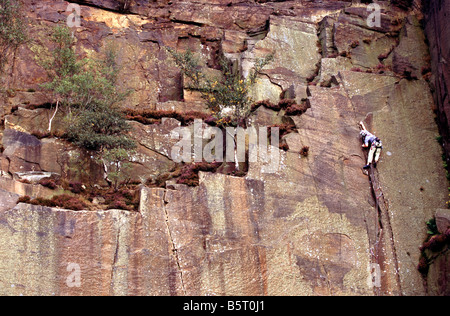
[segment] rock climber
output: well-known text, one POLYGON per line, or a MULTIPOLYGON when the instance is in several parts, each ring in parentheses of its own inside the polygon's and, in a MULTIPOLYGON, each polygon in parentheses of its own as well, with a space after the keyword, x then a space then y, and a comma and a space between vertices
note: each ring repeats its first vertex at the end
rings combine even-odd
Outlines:
POLYGON ((363 143, 362 147, 364 148, 368 148, 370 147, 367 164, 362 168, 365 169, 369 169, 372 162, 375 168, 378 161, 381 153, 382 145, 382 143, 380 139, 368 131, 365 127, 363 122, 360 122, 361 130, 360 134, 362 138, 363 143))

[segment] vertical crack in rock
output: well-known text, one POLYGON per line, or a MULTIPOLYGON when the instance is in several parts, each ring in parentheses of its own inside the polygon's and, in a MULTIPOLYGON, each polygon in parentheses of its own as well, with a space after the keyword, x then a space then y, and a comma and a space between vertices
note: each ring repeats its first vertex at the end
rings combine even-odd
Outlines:
MULTIPOLYGON (((318 261, 319 264, 322 268, 324 272, 324 274, 323 278, 326 279, 323 281, 327 283, 326 284, 328 291, 328 295, 333 295, 332 285, 331 284, 330 280, 330 276, 329 272, 326 267, 326 266, 322 260, 318 259, 319 263, 318 261)), ((319 272, 319 279, 320 277, 320 270, 319 272)))
MULTIPOLYGON (((378 252, 383 250, 386 246, 390 248, 385 250, 389 250, 392 255, 393 259, 395 276, 395 285, 398 295, 402 295, 401 284, 398 262, 397 253, 394 240, 394 236, 393 231, 391 225, 389 213, 389 206, 387 202, 384 198, 383 192, 379 180, 378 171, 372 168, 369 176, 372 190, 376 203, 377 213, 379 217, 380 227, 380 234, 378 242, 382 242, 385 247, 381 248, 378 252), (387 243, 387 238, 389 239, 389 243, 387 243), (386 236, 384 232, 384 231, 386 231, 386 236)), ((383 263, 381 259, 378 263, 383 268, 388 268, 382 265, 388 264, 385 257, 383 263)), ((377 256, 381 255, 378 253, 377 256)))
POLYGON ((338 75, 339 79, 342 84, 343 89, 352 107, 353 117, 355 124, 356 127, 359 123, 357 119, 357 111, 355 106, 353 102, 347 87, 346 87, 344 78, 343 78, 341 73, 339 70, 338 75))
POLYGON ((167 190, 164 190, 163 202, 162 206, 165 218, 165 222, 167 230, 167 232, 170 244, 172 248, 172 254, 174 258, 178 268, 179 272, 181 285, 184 297, 185 295, 186 297, 186 290, 184 285, 183 274, 182 269, 180 263, 180 259, 178 255, 178 251, 175 244, 171 231, 169 221, 169 215, 167 211, 166 206, 168 203, 167 199, 166 201, 166 196, 167 190))
POLYGON ((119 246, 120 236, 120 218, 119 216, 118 222, 116 238, 115 248, 113 260, 111 267, 110 283, 111 285, 111 293, 113 293, 115 287, 114 284, 114 275, 115 269, 118 259, 119 246))

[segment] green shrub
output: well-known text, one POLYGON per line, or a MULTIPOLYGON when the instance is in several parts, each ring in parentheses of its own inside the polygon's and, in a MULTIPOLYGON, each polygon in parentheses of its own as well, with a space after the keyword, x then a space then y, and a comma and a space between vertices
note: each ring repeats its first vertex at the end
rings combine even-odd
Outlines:
POLYGON ((133 152, 128 149, 121 147, 116 147, 114 148, 104 149, 101 155, 103 163, 106 168, 107 180, 110 181, 114 189, 117 190, 120 182, 125 180, 125 173, 131 166, 130 157, 133 152))
POLYGON ((8 56, 27 40, 26 28, 26 24, 22 15, 21 14, 21 6, 19 2, 15 0, 0 0, 0 74, 2 72, 7 60, 8 56))
POLYGON ((118 109, 119 104, 132 92, 128 90, 123 91, 117 87, 116 81, 119 70, 116 60, 116 53, 113 47, 109 45, 105 50, 103 59, 97 60, 85 58, 78 60, 74 47, 76 42, 69 28, 65 26, 56 26, 52 35, 53 48, 50 57, 43 53, 36 57, 39 64, 46 69, 51 81, 41 85, 55 96, 56 102, 69 112, 67 119, 69 123, 68 134, 70 139, 83 148, 97 150, 109 146, 117 146, 118 142, 111 139, 117 136, 123 141, 123 136, 129 129, 123 116, 118 109), (89 138, 94 139, 89 142, 89 138))
POLYGON ((251 104, 253 103, 249 95, 249 90, 256 82, 257 77, 261 72, 263 68, 273 60, 274 56, 272 53, 261 59, 257 59, 253 68, 247 78, 243 78, 241 74, 232 62, 227 60, 223 56, 220 60, 221 72, 221 76, 216 78, 210 78, 202 72, 198 60, 190 50, 181 54, 168 47, 168 51, 184 75, 190 80, 191 84, 188 88, 199 91, 216 118, 218 125, 242 125, 252 111, 251 104))
POLYGON ((124 115, 117 110, 104 105, 99 104, 83 111, 76 118, 72 119, 72 123, 68 129, 67 138, 77 145, 88 150, 92 150, 100 152, 104 149, 117 148, 115 147, 130 149, 134 148, 135 144, 126 134, 131 128, 125 119, 124 115))
MULTIPOLYGON (((74 49, 76 41, 68 27, 64 26, 56 26, 51 37, 52 43, 51 52, 39 54, 36 58, 39 64, 46 69, 51 80, 42 86, 52 94, 56 101, 56 108, 52 118, 50 119, 48 132, 51 133, 51 125, 59 106, 66 112, 67 129, 65 135, 67 139, 82 148, 91 151, 93 156, 99 161, 103 162, 104 167, 110 167, 104 163, 111 157, 104 156, 112 150, 130 150, 136 147, 134 141, 128 136, 128 132, 131 128, 119 108, 120 103, 124 101, 131 91, 118 88, 116 83, 119 71, 119 67, 116 61, 116 51, 111 45, 107 45, 103 58, 99 60, 78 57, 74 49)), ((115 175, 121 170, 117 170, 110 174, 118 179, 120 175, 115 175)), ((117 181, 112 181, 115 185, 117 189, 117 181)), ((35 48, 36 52, 41 50, 35 48)))

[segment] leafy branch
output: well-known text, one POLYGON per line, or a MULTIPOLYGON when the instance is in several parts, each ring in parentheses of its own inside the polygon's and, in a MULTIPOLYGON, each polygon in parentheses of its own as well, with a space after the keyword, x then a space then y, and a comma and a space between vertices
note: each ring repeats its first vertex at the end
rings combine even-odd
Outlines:
MULTIPOLYGON (((52 121, 60 106, 66 113, 65 119, 69 123, 66 132, 66 137, 75 144, 84 149, 92 151, 97 160, 102 162, 105 172, 105 180, 117 189, 118 179, 121 177, 126 158, 130 157, 131 150, 135 148, 137 144, 127 135, 131 128, 118 107, 132 91, 117 89, 117 79, 120 68, 116 61, 117 53, 111 45, 107 46, 102 59, 96 60, 87 58, 79 59, 75 51, 75 39, 72 35, 70 29, 64 26, 56 26, 51 38, 53 45, 51 53, 42 53, 36 56, 37 62, 47 70, 50 81, 42 85, 47 90, 56 98, 56 109, 48 124, 50 133, 52 121)), ((46 51, 41 47, 35 48, 36 53, 46 51)))
POLYGON ((202 97, 206 102, 208 107, 212 110, 213 114, 218 120, 218 125, 239 125, 243 124, 250 114, 253 101, 249 95, 249 90, 256 82, 258 75, 262 72, 263 68, 273 61, 274 55, 270 54, 262 58, 256 59, 255 64, 247 78, 243 78, 239 71, 236 70, 232 62, 223 57, 220 60, 221 72, 221 76, 216 78, 210 78, 202 72, 198 58, 189 50, 184 53, 180 53, 168 47, 167 50, 172 57, 184 76, 188 78, 190 82, 188 89, 199 91, 202 97))
POLYGON ((2 72, 6 63, 10 53, 15 52, 19 46, 26 42, 27 36, 24 19, 21 13, 21 5, 19 1, 4 0, 0 0, 0 73, 2 72))

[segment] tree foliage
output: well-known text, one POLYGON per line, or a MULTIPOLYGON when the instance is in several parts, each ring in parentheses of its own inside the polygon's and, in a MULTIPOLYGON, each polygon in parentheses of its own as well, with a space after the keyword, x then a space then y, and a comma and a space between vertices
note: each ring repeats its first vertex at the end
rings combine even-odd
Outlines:
POLYGON ((130 91, 122 91, 118 89, 116 83, 119 70, 116 60, 116 53, 113 47, 109 45, 105 48, 104 56, 101 60, 97 60, 86 58, 80 60, 77 56, 75 49, 76 40, 72 35, 70 29, 65 26, 56 26, 51 38, 54 46, 53 51, 45 56, 40 55, 36 57, 39 64, 47 70, 50 82, 43 84, 43 87, 52 92, 62 105, 67 107, 76 114, 88 110, 106 105, 110 107, 115 107, 129 95, 130 91))
POLYGON ((6 63, 8 56, 27 40, 27 35, 25 27, 24 19, 21 13, 21 6, 19 1, 15 0, 0 0, 0 73, 2 72, 6 63))
POLYGON ((72 123, 67 132, 69 140, 73 141, 75 144, 88 150, 92 150, 100 152, 107 149, 120 148, 131 149, 135 147, 134 143, 126 133, 130 130, 130 126, 125 120, 121 113, 113 109, 98 106, 92 109, 85 110, 79 114, 77 118, 72 120, 72 123))
POLYGON ((69 124, 67 132, 69 139, 84 149, 99 151, 113 147, 130 148, 135 145, 126 134, 130 128, 119 109, 119 104, 129 95, 130 91, 120 91, 116 84, 119 68, 116 62, 116 53, 111 46, 107 47, 102 60, 96 60, 87 58, 79 59, 75 51, 75 40, 71 33, 70 29, 65 26, 56 26, 51 38, 54 46, 50 56, 45 57, 39 56, 39 62, 47 71, 51 81, 42 85, 44 88, 53 93, 55 97, 61 104, 66 111, 69 124))
POLYGON ((219 124, 228 125, 238 125, 242 124, 251 112, 251 105, 253 102, 249 94, 249 89, 256 83, 257 77, 265 66, 272 62, 274 55, 270 54, 261 59, 257 59, 247 78, 243 78, 232 62, 223 57, 220 60, 221 72, 221 76, 216 78, 211 78, 202 72, 198 58, 189 50, 183 53, 180 53, 168 47, 168 51, 184 75, 190 80, 191 84, 187 88, 199 91, 209 107, 218 120, 219 124))
POLYGON ((122 147, 117 147, 110 149, 105 149, 102 154, 103 163, 106 169, 107 177, 110 182, 116 192, 121 181, 125 180, 125 172, 129 169, 131 165, 130 158, 130 151, 122 147))
POLYGON ((43 84, 44 88, 51 92, 66 113, 67 127, 66 135, 68 139, 77 145, 87 150, 91 150, 98 160, 103 163, 106 174, 110 174, 111 166, 115 170, 111 175, 114 179, 105 178, 117 188, 117 183, 125 158, 124 154, 136 147, 135 142, 127 135, 131 128, 119 108, 120 105, 132 91, 123 91, 117 87, 117 82, 119 67, 116 61, 117 57, 116 52, 112 46, 107 46, 102 59, 96 60, 87 58, 79 59, 75 50, 75 39, 72 35, 70 29, 64 26, 57 26, 52 35, 53 50, 46 57, 39 56, 38 61, 47 71, 50 79, 48 83, 43 84))

